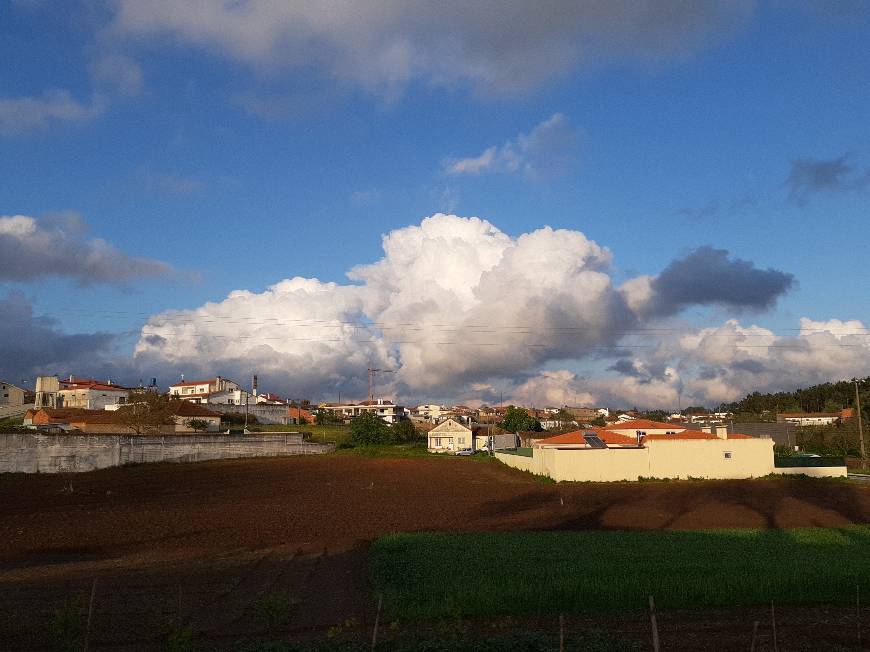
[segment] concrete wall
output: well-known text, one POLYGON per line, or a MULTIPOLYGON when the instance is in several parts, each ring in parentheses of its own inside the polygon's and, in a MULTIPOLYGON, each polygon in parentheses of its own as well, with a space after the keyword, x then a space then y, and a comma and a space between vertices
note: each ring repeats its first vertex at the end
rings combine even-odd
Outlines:
POLYGON ((242 437, 208 434, 172 436, 88 435, 27 434, 0 434, 0 472, 44 473, 89 471, 129 463, 162 462, 190 462, 217 459, 282 456, 326 453, 334 450, 334 445, 303 442, 301 433, 249 435, 242 437))
MULTIPOLYGON (((247 409, 248 415, 256 416, 258 423, 287 425, 288 421, 288 409, 287 405, 261 404, 250 403, 247 409)), ((208 409, 220 413, 226 413, 245 414, 245 406, 241 405, 215 404, 209 403, 202 406, 208 409)))
POLYGON ((768 439, 714 440, 709 440, 651 440, 642 448, 615 448, 597 449, 575 448, 533 448, 533 458, 496 453, 496 457, 507 465, 541 475, 546 475, 558 481, 635 481, 642 477, 655 478, 689 478, 730 479, 760 477, 783 470, 773 468, 773 441, 768 439))
POLYGON ((813 477, 847 477, 848 471, 846 466, 836 467, 792 467, 784 468, 778 467, 774 469, 773 473, 785 475, 803 475, 813 477))
POLYGON ((774 472, 773 451, 773 441, 769 439, 736 439, 684 440, 653 440, 646 442, 645 446, 650 456, 648 477, 661 478, 680 478, 685 479, 689 477, 731 479, 761 477, 774 472), (730 457, 726 457, 725 453, 730 453, 730 457))

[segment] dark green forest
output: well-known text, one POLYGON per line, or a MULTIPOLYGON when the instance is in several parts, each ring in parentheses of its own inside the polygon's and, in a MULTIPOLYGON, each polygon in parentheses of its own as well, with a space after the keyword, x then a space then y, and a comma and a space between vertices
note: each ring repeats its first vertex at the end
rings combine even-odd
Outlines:
POLYGON ((739 401, 720 404, 717 411, 729 411, 738 414, 766 415, 773 419, 777 412, 835 412, 845 408, 855 408, 855 384, 857 380, 863 414, 867 414, 870 407, 870 377, 821 384, 788 392, 765 393, 755 392, 749 394, 739 401))

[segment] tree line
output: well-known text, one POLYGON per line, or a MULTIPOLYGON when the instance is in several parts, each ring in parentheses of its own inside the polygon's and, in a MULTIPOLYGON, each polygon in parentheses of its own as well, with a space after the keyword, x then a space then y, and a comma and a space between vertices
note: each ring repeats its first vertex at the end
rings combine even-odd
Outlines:
POLYGON ((855 382, 857 382, 861 401, 862 413, 866 413, 870 403, 870 377, 825 383, 795 390, 771 393, 752 392, 738 401, 720 404, 716 411, 761 415, 767 412, 773 414, 785 412, 838 412, 844 408, 851 408, 855 406, 855 382))

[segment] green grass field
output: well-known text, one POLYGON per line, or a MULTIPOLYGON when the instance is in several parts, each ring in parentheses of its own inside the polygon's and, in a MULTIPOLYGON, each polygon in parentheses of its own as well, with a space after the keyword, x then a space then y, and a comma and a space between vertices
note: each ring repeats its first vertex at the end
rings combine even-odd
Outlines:
POLYGON ((777 603, 808 604, 854 604, 857 587, 870 602, 870 525, 838 529, 671 531, 597 531, 564 533, 546 532, 491 534, 395 534, 378 539, 372 546, 370 565, 376 591, 383 594, 385 607, 392 617, 404 619, 569 613, 644 609, 651 594, 662 609, 777 603))

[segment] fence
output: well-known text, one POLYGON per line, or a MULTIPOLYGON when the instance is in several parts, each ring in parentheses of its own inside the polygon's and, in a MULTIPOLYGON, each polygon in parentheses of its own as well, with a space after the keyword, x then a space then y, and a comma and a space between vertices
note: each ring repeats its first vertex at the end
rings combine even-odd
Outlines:
POLYGON ((795 468, 842 467, 847 466, 843 457, 823 456, 816 457, 800 456, 795 456, 793 457, 774 457, 774 464, 775 468, 795 468))

